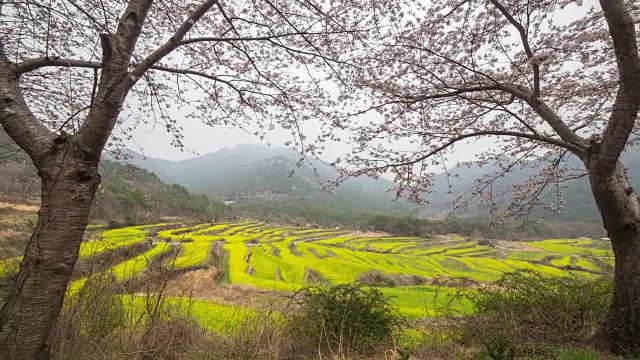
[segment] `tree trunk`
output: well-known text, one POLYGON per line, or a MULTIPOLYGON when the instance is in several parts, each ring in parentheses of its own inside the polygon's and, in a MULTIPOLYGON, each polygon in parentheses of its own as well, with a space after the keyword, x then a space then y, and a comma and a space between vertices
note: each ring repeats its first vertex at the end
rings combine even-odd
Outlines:
POLYGON ((608 315, 594 337, 594 343, 598 348, 622 355, 634 355, 640 353, 640 208, 637 195, 629 183, 623 165, 618 161, 612 173, 605 173, 595 160, 587 164, 592 191, 602 217, 604 226, 611 241, 615 257, 614 291, 608 315))
POLYGON ((0 312, 0 359, 47 359, 49 355, 49 339, 62 306, 67 286, 71 278, 85 230, 92 201, 100 179, 97 160, 88 161, 85 153, 71 140, 58 138, 52 147, 50 156, 38 162, 38 173, 42 181, 42 200, 37 223, 28 244, 16 283, 0 312))

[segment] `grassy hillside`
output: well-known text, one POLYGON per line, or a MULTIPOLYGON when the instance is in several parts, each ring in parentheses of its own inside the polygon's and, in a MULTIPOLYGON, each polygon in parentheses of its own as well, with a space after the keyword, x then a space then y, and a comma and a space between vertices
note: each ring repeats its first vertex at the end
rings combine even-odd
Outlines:
POLYGON ((214 201, 203 195, 193 195, 185 188, 177 184, 167 184, 161 181, 156 175, 145 170, 129 165, 108 161, 104 161, 101 167, 101 173, 104 179, 97 195, 93 209, 94 217, 98 219, 116 219, 120 218, 128 222, 139 223, 163 216, 182 216, 207 221, 223 216, 225 209, 224 204, 218 201, 214 201))

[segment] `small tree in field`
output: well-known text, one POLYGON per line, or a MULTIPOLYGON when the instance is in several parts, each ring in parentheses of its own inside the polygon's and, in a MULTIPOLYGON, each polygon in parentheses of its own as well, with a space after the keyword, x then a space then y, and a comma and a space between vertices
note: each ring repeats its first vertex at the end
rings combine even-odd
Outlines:
MULTIPOLYGON (((397 195, 419 202, 433 181, 433 165, 442 166, 456 144, 479 138, 494 137, 496 146, 478 156, 480 163, 495 162, 502 167, 501 176, 518 168, 546 163, 543 171, 524 185, 512 188, 512 202, 506 213, 529 213, 534 206, 543 205, 557 211, 562 205, 561 201, 546 202, 546 187, 551 184, 554 195, 565 180, 587 175, 604 225, 612 242, 616 263, 614 295, 609 314, 595 337, 599 346, 619 353, 640 350, 640 208, 637 195, 629 182, 620 157, 637 127, 640 102, 640 64, 637 33, 640 22, 640 2, 624 0, 541 0, 433 0, 421 3, 425 8, 403 17, 403 25, 386 41, 361 54, 359 66, 352 72, 349 110, 335 117, 330 130, 323 134, 323 142, 338 134, 350 133, 355 145, 353 152, 341 160, 344 176, 395 174, 397 195), (570 155, 577 157, 585 166, 581 169, 569 168, 564 158, 570 155), (365 118, 372 111, 383 116, 365 118)), ((471 195, 490 201, 489 213, 495 211, 497 201, 492 187, 495 177, 481 178, 471 195)), ((468 201, 468 196, 458 197, 458 206, 468 201)))
POLYGON ((304 147, 300 124, 315 116, 330 99, 325 96, 324 81, 328 78, 336 79, 352 47, 366 40, 369 29, 375 27, 378 14, 392 13, 394 9, 378 9, 372 2, 355 0, 318 3, 310 1, 132 0, 29 0, 23 1, 1 0, 0 5, 0 124, 9 135, 33 160, 42 183, 42 201, 37 224, 28 244, 16 283, 0 312, 0 359, 48 358, 48 338, 58 315, 78 254, 93 198, 100 181, 98 166, 103 150, 117 139, 110 136, 117 125, 125 130, 150 121, 175 135, 174 144, 181 147, 180 123, 170 115, 180 113, 182 118, 199 119, 212 126, 220 124, 252 128, 259 135, 276 126, 290 130, 300 147, 304 147))

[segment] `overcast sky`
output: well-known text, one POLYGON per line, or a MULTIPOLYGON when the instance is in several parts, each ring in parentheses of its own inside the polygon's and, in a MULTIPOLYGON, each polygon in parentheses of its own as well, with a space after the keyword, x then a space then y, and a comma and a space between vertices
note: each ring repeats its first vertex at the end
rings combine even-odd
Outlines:
MULTIPOLYGON (((257 137, 237 128, 220 126, 212 127, 193 119, 179 119, 184 129, 183 133, 184 137, 183 142, 189 151, 182 151, 171 145, 171 136, 160 126, 153 129, 151 125, 138 126, 133 133, 134 141, 127 142, 127 146, 138 152, 143 152, 145 156, 170 160, 182 160, 217 151, 223 148, 247 143, 268 145, 280 147, 284 145, 285 141, 290 140, 292 135, 281 129, 268 133, 268 139, 262 141, 257 137)), ((446 167, 454 167, 456 163, 473 160, 477 154, 488 149, 494 140, 485 138, 457 144, 454 152, 449 157, 446 167)), ((344 144, 333 144, 324 152, 329 159, 344 155, 349 151, 349 145, 344 144)), ((319 134, 311 129, 304 134, 309 138, 313 138, 319 134)), ((440 169, 434 169, 437 173, 440 169)))
MULTIPOLYGON (((255 136, 236 128, 219 126, 211 127, 195 119, 186 119, 179 114, 172 114, 184 129, 183 133, 184 137, 183 142, 189 151, 183 151, 171 145, 171 137, 160 125, 153 130, 151 125, 138 126, 133 133, 133 141, 126 142, 127 146, 136 151, 143 152, 146 156, 171 160, 181 160, 216 151, 226 147, 232 147, 238 144, 253 143, 269 144, 273 146, 283 146, 285 141, 290 140, 291 136, 288 132, 278 129, 268 134, 268 139, 262 141, 255 136)), ((459 162, 473 160, 477 154, 487 150, 495 140, 485 138, 457 144, 453 153, 449 157, 448 166, 452 166, 459 162)), ((326 157, 333 158, 344 155, 349 149, 348 144, 334 144, 325 151, 326 157)), ((567 22, 581 16, 574 8, 571 12, 565 11, 555 15, 556 20, 567 22)), ((315 138, 318 134, 319 130, 307 126, 305 134, 308 138, 315 138)), ((586 0, 581 10, 585 11, 592 6, 597 6, 597 0, 586 0)))

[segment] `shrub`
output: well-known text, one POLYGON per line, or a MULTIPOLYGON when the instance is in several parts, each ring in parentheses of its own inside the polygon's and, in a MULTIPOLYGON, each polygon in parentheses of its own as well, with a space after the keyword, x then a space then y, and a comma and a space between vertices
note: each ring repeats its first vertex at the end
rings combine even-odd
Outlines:
POLYGON ((189 304, 170 302, 168 295, 157 291, 144 294, 124 295, 114 275, 107 271, 89 275, 83 283, 74 291, 68 292, 51 341, 51 358, 56 360, 97 359, 185 359, 209 351, 210 337, 196 320, 189 315, 189 304))
POLYGON ((107 224, 107 229, 112 230, 110 229, 115 229, 122 228, 125 226, 124 224, 117 220, 109 220, 107 224))
POLYGON ((126 310, 121 298, 116 293, 115 280, 110 274, 104 273, 90 277, 76 293, 67 295, 61 314, 56 325, 56 329, 52 344, 52 350, 56 359, 80 359, 82 354, 92 354, 98 349, 108 347, 113 335, 125 324, 126 310))
POLYGON ((469 291, 466 295, 474 304, 477 316, 469 319, 463 325, 463 336, 468 340, 482 345, 490 356, 495 359, 504 359, 513 358, 524 349, 547 344, 580 345, 587 342, 596 329, 600 320, 606 315, 609 306, 612 283, 610 279, 605 277, 588 278, 570 277, 548 277, 536 272, 520 271, 505 275, 492 285, 473 291, 469 291))
POLYGON ((367 353, 389 343, 395 330, 400 326, 402 322, 397 310, 391 303, 389 298, 384 295, 377 289, 361 284, 344 284, 330 287, 311 287, 301 290, 298 294, 298 304, 300 308, 300 317, 294 321, 294 326, 300 327, 295 331, 300 331, 317 348, 333 352, 352 353, 367 353))
POLYGON ((394 287, 395 283, 394 279, 387 275, 383 274, 379 271, 372 271, 360 275, 356 278, 358 282, 369 286, 376 287, 394 287))
POLYGON ((483 246, 491 246, 495 245, 490 241, 492 240, 486 239, 481 239, 479 240, 478 241, 478 245, 483 246))

